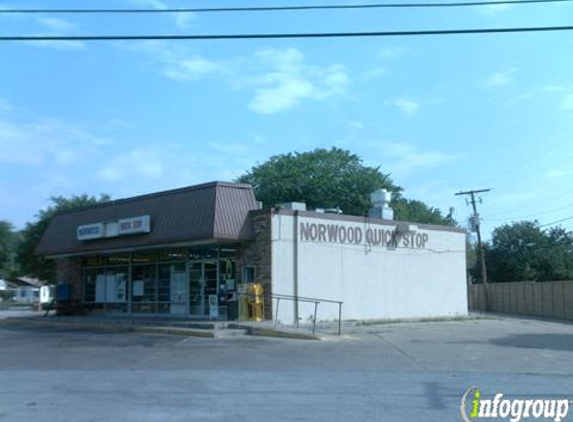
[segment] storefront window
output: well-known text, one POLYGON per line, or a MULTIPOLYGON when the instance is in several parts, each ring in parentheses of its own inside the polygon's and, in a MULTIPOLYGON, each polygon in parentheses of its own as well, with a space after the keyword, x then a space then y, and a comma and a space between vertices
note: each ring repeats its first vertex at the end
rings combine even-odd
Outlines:
POLYGON ((156 259, 156 255, 155 254, 147 253, 139 253, 137 254, 133 254, 132 258, 132 262, 134 265, 139 264, 147 264, 154 263, 156 259))
POLYGON ((222 247, 219 252, 221 259, 228 258, 233 260, 236 259, 237 253, 237 248, 233 247, 222 247))
POLYGON ((164 251, 159 253, 158 256, 158 260, 161 261, 183 261, 187 259, 188 254, 186 250, 184 248, 180 250, 164 251))
POLYGON ((198 248, 190 248, 190 260, 193 261, 200 260, 217 259, 219 255, 219 249, 216 247, 202 247, 198 248))
POLYGON ((214 304, 219 308, 219 316, 224 317, 227 313, 227 302, 236 301, 237 280, 236 248, 232 246, 224 248, 210 246, 198 248, 166 250, 154 253, 121 254, 104 257, 90 257, 84 259, 84 302, 99 304, 105 311, 143 313, 158 313, 188 315, 203 317, 209 316, 214 304))
POLYGON ((254 283, 255 281, 255 271, 254 267, 248 266, 246 266, 242 268, 242 283, 254 283))
POLYGON ((124 255, 116 255, 110 256, 106 258, 106 264, 110 266, 115 265, 128 265, 130 261, 130 255, 126 254, 122 254, 124 255))
MULTIPOLYGON (((123 266, 121 267, 112 267, 107 270, 105 276, 105 296, 106 310, 109 310, 121 312, 127 312, 128 292, 128 288, 129 266, 123 266)), ((96 296, 98 296, 98 286, 96 280, 96 296)))
POLYGON ((85 266, 103 266, 105 263, 105 258, 104 258, 100 256, 91 256, 84 258, 84 262, 83 262, 85 266))
POLYGON ((94 303, 96 300, 96 281, 99 274, 104 272, 104 268, 90 268, 85 270, 84 269, 85 291, 85 296, 84 300, 88 303, 94 303))
POLYGON ((136 313, 152 313, 156 312, 157 289, 156 276, 156 269, 155 265, 134 265, 132 268, 132 311, 136 313))
POLYGON ((158 313, 185 314, 187 309, 187 295, 188 285, 186 275, 186 266, 185 262, 177 262, 179 263, 158 264, 158 313))

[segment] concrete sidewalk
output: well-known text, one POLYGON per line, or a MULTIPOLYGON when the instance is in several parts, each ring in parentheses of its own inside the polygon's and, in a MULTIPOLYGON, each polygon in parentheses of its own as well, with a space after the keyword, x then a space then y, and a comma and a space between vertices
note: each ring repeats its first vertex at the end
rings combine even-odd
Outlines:
MULTIPOLYGON (((104 316, 43 316, 42 312, 30 311, 0 311, 0 326, 41 327, 52 327, 62 329, 88 330, 106 332, 132 332, 212 338, 222 338, 246 335, 311 340, 319 340, 320 336, 311 334, 297 328, 283 326, 275 328, 271 321, 255 322, 235 322, 196 320, 184 318, 160 317, 104 316)), ((324 336, 329 337, 326 333, 324 336)))

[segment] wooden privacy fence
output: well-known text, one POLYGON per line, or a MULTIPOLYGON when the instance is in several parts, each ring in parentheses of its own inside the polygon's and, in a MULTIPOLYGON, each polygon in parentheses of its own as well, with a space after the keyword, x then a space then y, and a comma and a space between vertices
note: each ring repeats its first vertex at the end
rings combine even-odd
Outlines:
MULTIPOLYGON (((573 281, 560 281, 558 282, 527 282, 493 283, 488 284, 489 311, 495 312, 536 316, 551 318, 568 319, 573 319, 573 281)), ((471 310, 486 310, 486 293, 483 284, 473 284, 468 288, 469 298, 469 306, 471 310)))

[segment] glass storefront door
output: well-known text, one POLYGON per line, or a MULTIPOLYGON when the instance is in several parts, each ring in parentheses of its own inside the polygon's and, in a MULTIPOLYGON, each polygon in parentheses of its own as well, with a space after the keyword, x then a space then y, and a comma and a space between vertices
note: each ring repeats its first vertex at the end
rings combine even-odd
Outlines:
POLYGON ((201 317, 205 317, 209 315, 209 296, 217 296, 218 292, 217 287, 217 266, 216 261, 191 261, 189 265, 190 287, 189 291, 190 295, 190 315, 201 317))

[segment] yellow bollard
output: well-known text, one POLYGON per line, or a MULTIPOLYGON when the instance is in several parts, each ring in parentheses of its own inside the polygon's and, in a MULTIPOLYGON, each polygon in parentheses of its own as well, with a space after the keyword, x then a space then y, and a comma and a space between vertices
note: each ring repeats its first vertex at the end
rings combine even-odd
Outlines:
POLYGON ((259 283, 249 283, 248 288, 249 312, 249 319, 253 321, 262 321, 264 318, 264 290, 263 286, 259 283))

